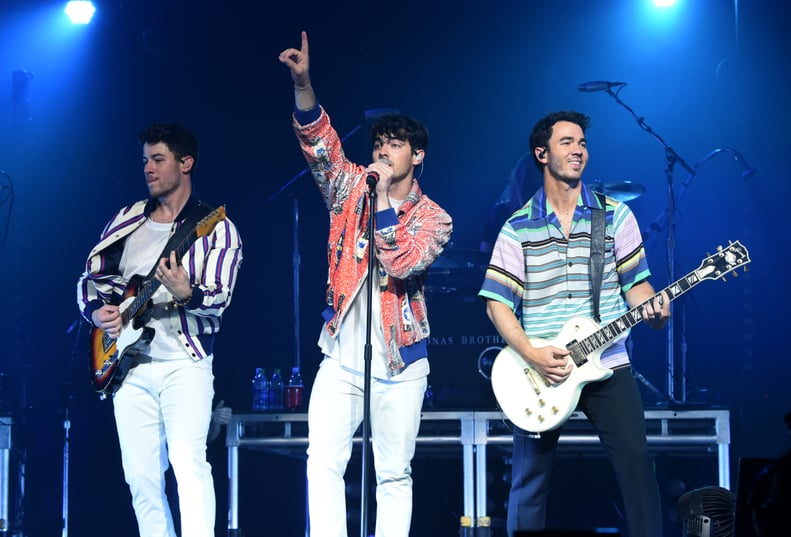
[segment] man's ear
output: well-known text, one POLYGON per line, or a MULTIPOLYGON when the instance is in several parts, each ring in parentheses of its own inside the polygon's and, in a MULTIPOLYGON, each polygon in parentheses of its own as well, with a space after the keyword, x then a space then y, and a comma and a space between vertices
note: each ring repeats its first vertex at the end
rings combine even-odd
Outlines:
POLYGON ((181 168, 181 172, 186 174, 191 173, 194 163, 194 158, 188 154, 180 159, 181 168))

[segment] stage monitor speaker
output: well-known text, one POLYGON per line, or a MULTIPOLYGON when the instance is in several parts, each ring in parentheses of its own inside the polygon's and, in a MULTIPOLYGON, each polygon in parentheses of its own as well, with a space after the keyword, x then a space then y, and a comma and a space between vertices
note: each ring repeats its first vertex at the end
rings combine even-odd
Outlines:
MULTIPOLYGON (((774 537, 778 535, 788 535, 786 518, 791 516, 779 498, 771 498, 782 490, 781 475, 783 458, 741 457, 738 462, 734 537, 774 537), (772 524, 772 517, 776 517, 779 522, 772 524), (758 533, 759 528, 764 530, 764 533, 758 533), (771 508, 779 509, 772 513, 771 508), (779 525, 786 524, 782 529, 779 525), (771 528, 773 524, 776 528, 771 528)), ((791 457, 785 459, 786 465, 791 464, 791 457)), ((788 473, 784 487, 788 487, 788 473)), ((786 495, 790 489, 786 488, 786 495)), ((786 472, 790 467, 786 466, 786 472)))

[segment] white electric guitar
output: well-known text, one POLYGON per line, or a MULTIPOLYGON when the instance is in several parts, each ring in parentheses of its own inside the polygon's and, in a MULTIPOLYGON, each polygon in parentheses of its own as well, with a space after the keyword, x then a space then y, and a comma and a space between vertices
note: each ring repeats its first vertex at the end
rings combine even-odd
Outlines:
MULTIPOLYGON (((558 335, 551 341, 531 338, 532 346, 541 347, 552 345, 570 350, 572 372, 561 384, 552 384, 547 380, 512 348, 507 346, 499 352, 493 364, 491 374, 492 387, 498 403, 507 418, 518 427, 531 432, 541 432, 555 429, 562 425, 575 410, 584 385, 609 378, 613 371, 601 365, 600 355, 620 335, 640 322, 646 302, 637 306, 603 327, 591 319, 580 317, 575 317, 566 322, 558 335)), ((718 252, 705 258, 697 268, 664 289, 671 301, 706 279, 724 279, 725 275, 750 262, 749 255, 746 248, 737 241, 725 248, 719 247, 718 252)))

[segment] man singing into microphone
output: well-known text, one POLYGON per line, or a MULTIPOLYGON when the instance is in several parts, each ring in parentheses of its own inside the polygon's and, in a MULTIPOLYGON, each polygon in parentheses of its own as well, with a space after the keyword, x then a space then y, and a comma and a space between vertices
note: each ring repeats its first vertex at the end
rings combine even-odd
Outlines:
POLYGON ((302 33, 301 49, 288 48, 278 58, 290 69, 295 95, 294 129, 329 212, 327 309, 324 314, 325 322, 318 342, 324 356, 313 384, 308 413, 309 439, 307 466, 310 536, 347 537, 344 475, 352 450, 352 437, 363 419, 365 349, 368 305, 367 282, 368 258, 373 243, 376 277, 372 283, 370 420, 376 480, 376 537, 408 537, 412 510, 411 460, 414 454, 429 366, 426 352, 429 333, 423 283, 427 268, 439 256, 452 233, 452 220, 444 210, 422 193, 414 174, 424 159, 429 136, 425 126, 402 114, 387 114, 371 125, 372 165, 355 165, 345 157, 339 138, 324 108, 319 106, 310 81, 307 33, 302 33), (369 188, 376 188, 373 238, 368 234, 369 188))

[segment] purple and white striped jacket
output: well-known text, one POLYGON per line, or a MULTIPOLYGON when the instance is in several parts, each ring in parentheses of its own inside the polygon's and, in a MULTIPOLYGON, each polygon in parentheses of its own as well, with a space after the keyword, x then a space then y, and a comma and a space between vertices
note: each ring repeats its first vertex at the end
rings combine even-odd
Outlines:
MULTIPOLYGON (((227 218, 218 223, 210 233, 198 239, 183 256, 182 264, 188 273, 193 287, 193 294, 189 303, 176 309, 178 314, 173 316, 174 332, 193 360, 200 360, 212 353, 214 335, 220 330, 222 313, 230 304, 238 270, 242 261, 242 244, 240 236, 234 224, 227 218)), ((142 200, 121 209, 104 228, 99 242, 91 251, 87 259, 85 271, 79 279, 77 286, 77 300, 80 311, 84 318, 90 322, 92 313, 106 303, 111 303, 124 292, 127 282, 120 276, 119 264, 126 237, 142 225, 156 205, 156 200, 142 200)), ((197 197, 193 196, 175 222, 183 224, 183 218, 191 204, 197 203, 197 197)))

